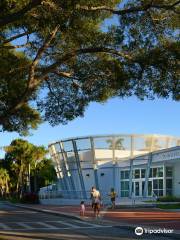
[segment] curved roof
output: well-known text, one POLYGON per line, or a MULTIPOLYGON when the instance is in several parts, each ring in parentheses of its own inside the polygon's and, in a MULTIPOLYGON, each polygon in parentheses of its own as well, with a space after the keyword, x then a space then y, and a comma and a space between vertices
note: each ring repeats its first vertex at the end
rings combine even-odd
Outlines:
POLYGON ((171 139, 180 140, 180 137, 170 135, 154 134, 125 134, 121 133, 123 134, 109 134, 95 135, 79 136, 68 138, 61 139, 53 142, 48 145, 49 147, 54 144, 61 142, 75 140, 91 138, 103 138, 108 137, 106 138, 115 137, 133 137, 146 138, 150 137, 159 138, 167 138, 171 139))

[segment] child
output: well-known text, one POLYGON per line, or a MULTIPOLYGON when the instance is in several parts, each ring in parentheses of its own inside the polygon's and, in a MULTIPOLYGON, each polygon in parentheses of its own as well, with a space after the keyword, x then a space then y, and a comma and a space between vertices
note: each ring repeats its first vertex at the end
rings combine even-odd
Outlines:
POLYGON ((85 206, 84 201, 81 201, 80 206, 80 216, 84 217, 85 213, 85 206))

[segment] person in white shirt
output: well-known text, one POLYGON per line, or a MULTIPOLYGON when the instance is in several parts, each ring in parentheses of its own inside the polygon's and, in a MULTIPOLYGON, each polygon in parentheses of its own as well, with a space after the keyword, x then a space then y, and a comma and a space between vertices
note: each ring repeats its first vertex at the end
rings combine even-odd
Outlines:
POLYGON ((95 217, 99 217, 100 210, 101 198, 100 192, 98 190, 97 191, 95 187, 92 187, 91 193, 92 207, 94 210, 94 215, 95 217))

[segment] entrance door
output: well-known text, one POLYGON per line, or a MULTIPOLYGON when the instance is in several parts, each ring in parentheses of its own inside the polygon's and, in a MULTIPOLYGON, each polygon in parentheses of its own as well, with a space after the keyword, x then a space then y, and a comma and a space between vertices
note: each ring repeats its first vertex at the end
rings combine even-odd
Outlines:
POLYGON ((135 197, 142 197, 144 192, 145 181, 134 181, 133 183, 133 187, 132 191, 133 191, 135 197))
POLYGON ((151 193, 153 193, 152 188, 152 180, 149 180, 148 183, 148 195, 150 198, 153 194, 151 193))
POLYGON ((140 196, 140 182, 139 181, 135 181, 134 184, 134 194, 136 197, 140 196))

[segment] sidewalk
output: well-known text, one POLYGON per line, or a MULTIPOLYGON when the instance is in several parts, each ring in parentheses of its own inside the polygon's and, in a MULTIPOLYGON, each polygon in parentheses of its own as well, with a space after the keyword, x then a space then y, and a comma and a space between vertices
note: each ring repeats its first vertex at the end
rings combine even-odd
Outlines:
POLYGON ((73 218, 77 218, 86 221, 98 221, 102 223, 108 223, 114 226, 119 227, 126 227, 135 229, 137 226, 149 228, 149 229, 156 228, 161 228, 174 229, 174 233, 180 238, 180 212, 171 212, 154 208, 150 209, 145 208, 133 209, 115 209, 115 210, 104 208, 101 209, 101 217, 97 220, 94 219, 93 212, 91 206, 86 206, 86 213, 84 218, 79 217, 79 206, 60 206, 33 204, 34 205, 26 204, 13 204, 13 205, 27 209, 58 215, 73 218))

